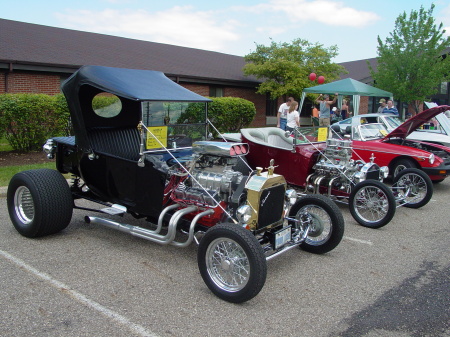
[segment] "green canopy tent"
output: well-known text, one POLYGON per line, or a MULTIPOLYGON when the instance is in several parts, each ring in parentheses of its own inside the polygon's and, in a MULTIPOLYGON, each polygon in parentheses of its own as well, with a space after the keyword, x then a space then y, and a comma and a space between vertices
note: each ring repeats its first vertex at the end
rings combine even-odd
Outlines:
POLYGON ((338 93, 338 106, 341 107, 342 101, 344 95, 353 95, 353 103, 354 115, 357 115, 359 111, 360 100, 360 96, 390 97, 392 99, 393 95, 390 92, 376 88, 366 84, 350 78, 341 80, 304 89, 302 94, 299 111, 301 111, 304 101, 304 99, 307 93, 312 93, 331 94, 338 93))

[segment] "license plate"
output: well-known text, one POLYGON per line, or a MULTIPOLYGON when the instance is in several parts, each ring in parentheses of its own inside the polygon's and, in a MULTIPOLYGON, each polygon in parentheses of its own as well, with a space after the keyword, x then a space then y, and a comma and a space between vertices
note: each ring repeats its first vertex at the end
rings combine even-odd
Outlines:
POLYGON ((291 226, 284 228, 281 230, 275 233, 275 241, 274 248, 277 249, 283 246, 288 242, 291 240, 291 226))

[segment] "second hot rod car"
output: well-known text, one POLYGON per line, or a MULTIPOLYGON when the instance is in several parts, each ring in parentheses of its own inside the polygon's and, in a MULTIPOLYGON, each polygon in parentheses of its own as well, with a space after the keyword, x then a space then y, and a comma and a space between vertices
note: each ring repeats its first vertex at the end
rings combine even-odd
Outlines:
POLYGON ((45 169, 24 171, 11 178, 7 194, 8 209, 12 223, 19 233, 27 237, 36 237, 60 232, 70 224, 74 207, 89 212, 108 213, 107 217, 87 215, 85 221, 116 229, 161 244, 185 247, 194 241, 198 244, 198 265, 202 278, 215 295, 230 302, 244 302, 257 295, 266 281, 266 261, 297 246, 314 253, 325 253, 335 248, 343 238, 344 222, 338 207, 320 195, 298 198, 295 191, 288 189, 285 177, 275 173, 273 162, 264 169, 248 172, 242 158, 249 152, 247 144, 208 141, 207 99, 180 86, 160 72, 95 66, 83 66, 62 85, 70 111, 75 136, 49 138, 43 149, 50 158, 56 158, 56 170, 45 169), (143 227, 116 221, 113 216, 128 214, 145 222, 143 227), (78 205, 80 198, 101 205, 101 209, 78 205), (61 173, 69 173, 74 177, 69 185, 61 173))
POLYGON ((377 165, 378 159, 372 156, 366 161, 361 158, 351 159, 354 155, 351 139, 343 139, 327 127, 296 127, 292 134, 275 127, 241 129, 241 134, 223 135, 225 139, 235 139, 249 144, 250 150, 246 158, 251 167, 264 166, 269 160, 274 159, 279 165, 278 171, 284 176, 287 181, 301 195, 312 194, 322 194, 335 201, 348 204, 352 216, 361 225, 373 228, 379 228, 389 223, 395 214, 396 207, 402 206, 417 208, 424 206, 432 198, 433 188, 431 181, 427 175, 418 169, 412 168, 403 171, 396 176, 392 188, 382 182, 389 174, 389 167, 377 165))

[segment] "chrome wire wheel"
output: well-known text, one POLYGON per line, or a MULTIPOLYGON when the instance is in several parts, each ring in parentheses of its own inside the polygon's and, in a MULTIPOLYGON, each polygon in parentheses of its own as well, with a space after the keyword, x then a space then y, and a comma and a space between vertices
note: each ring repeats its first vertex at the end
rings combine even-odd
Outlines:
POLYGON ((391 221, 395 214, 396 208, 396 201, 393 192, 386 185, 379 181, 373 180, 366 180, 355 185, 352 189, 349 200, 349 209, 354 219, 363 226, 373 228, 379 228, 385 225, 391 221))
POLYGON ((408 168, 409 167, 407 167, 404 165, 397 165, 395 168, 394 172, 393 173, 394 178, 396 176, 402 171, 408 168))
POLYGON ((425 181, 421 177, 416 174, 404 174, 397 182, 398 187, 402 188, 404 197, 407 202, 414 202, 415 200, 419 200, 423 199, 427 192, 427 187, 425 181))
POLYGON ((250 264, 249 259, 243 248, 234 240, 227 238, 218 238, 210 243, 206 252, 206 268, 211 279, 217 287, 228 292, 236 292, 241 290, 247 285, 250 274, 250 264))
POLYGON ((354 201, 355 209, 356 213, 363 219, 368 222, 375 222, 385 217, 389 209, 389 205, 388 201, 387 196, 384 192, 375 186, 367 186, 362 188, 356 193, 354 201))
POLYGON ((428 175, 419 169, 411 168, 402 171, 399 175, 394 178, 393 187, 392 185, 393 190, 397 192, 400 204, 403 206, 411 208, 419 208, 427 204, 431 199, 433 192, 432 182, 428 175))
POLYGON ((382 222, 394 208, 395 211, 395 200, 393 207, 389 199, 392 194, 389 190, 384 190, 379 187, 381 186, 368 184, 359 188, 354 195, 352 200, 351 205, 359 223, 364 222, 367 226, 371 227, 371 226, 375 227, 377 223, 382 222))
POLYGON ((14 209, 17 217, 22 223, 26 225, 31 224, 35 216, 35 207, 34 203, 33 198, 29 189, 24 186, 20 186, 16 191, 14 197, 14 209))
POLYGON ((321 195, 312 194, 303 196, 290 208, 289 217, 298 221, 289 221, 289 224, 298 230, 303 231, 307 231, 306 236, 300 246, 300 248, 306 251, 317 254, 324 254, 334 249, 339 244, 342 239, 344 231, 344 219, 340 210, 334 202, 328 198, 321 195))
POLYGON ((306 213, 308 216, 309 230, 306 238, 304 243, 314 246, 319 246, 328 241, 331 235, 333 225, 332 224, 332 220, 327 211, 320 206, 316 205, 309 204, 301 208, 300 209, 298 214, 306 213))
POLYGON ((234 303, 241 303, 249 300, 256 296, 262 289, 266 280, 267 270, 266 257, 260 243, 251 231, 233 223, 226 223, 222 224, 218 224, 208 229, 199 243, 197 256, 199 271, 205 283, 211 291, 221 299, 234 303))

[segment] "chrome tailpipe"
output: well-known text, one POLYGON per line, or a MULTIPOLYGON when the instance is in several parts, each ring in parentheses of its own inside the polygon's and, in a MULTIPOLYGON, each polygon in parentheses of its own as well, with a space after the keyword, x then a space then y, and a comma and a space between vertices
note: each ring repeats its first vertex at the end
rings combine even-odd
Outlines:
POLYGON ((154 242, 164 245, 171 244, 180 247, 186 247, 194 240, 194 231, 197 221, 204 216, 214 213, 213 209, 209 209, 196 215, 192 221, 189 229, 188 238, 185 242, 175 242, 176 231, 179 221, 183 216, 198 210, 196 206, 192 206, 178 210, 170 218, 166 235, 159 234, 162 228, 164 215, 170 210, 180 206, 177 204, 166 207, 161 213, 158 220, 158 224, 156 230, 151 230, 137 226, 126 224, 103 218, 87 216, 85 218, 86 223, 90 223, 102 225, 114 229, 154 242))

